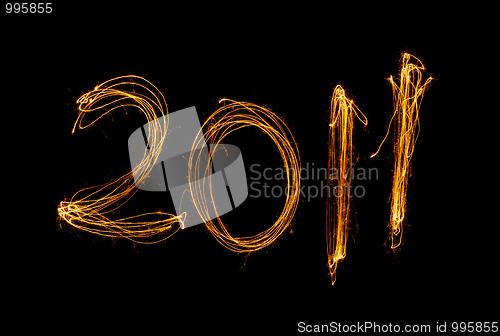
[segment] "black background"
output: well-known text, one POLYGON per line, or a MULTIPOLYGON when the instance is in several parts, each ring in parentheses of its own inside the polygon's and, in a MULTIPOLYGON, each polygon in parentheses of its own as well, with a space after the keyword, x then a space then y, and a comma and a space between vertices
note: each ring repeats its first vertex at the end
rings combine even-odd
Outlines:
MULTIPOLYGON (((497 199, 485 192, 494 178, 484 158, 488 132, 481 130, 492 122, 484 105, 494 96, 485 95, 493 55, 488 49, 493 29, 485 16, 487 9, 442 9, 424 5, 395 8, 303 4, 272 6, 253 3, 162 6, 144 2, 129 5, 86 3, 70 4, 56 2, 53 15, 2 15, 3 103, 3 126, 14 130, 3 134, 7 192, 5 252, 14 316, 29 316, 39 326, 62 329, 99 328, 152 328, 164 333, 181 327, 186 331, 274 332, 295 333, 298 321, 313 323, 376 321, 380 323, 434 323, 440 321, 480 321, 493 319, 498 297, 497 252, 493 240, 496 221, 488 217, 488 199, 497 199), (287 122, 298 144, 302 161, 325 167, 327 159, 328 107, 334 86, 341 83, 370 121, 368 128, 356 123, 355 142, 359 167, 378 167, 380 179, 362 183, 368 189, 365 197, 354 200, 347 258, 339 265, 336 285, 331 286, 326 265, 324 199, 301 200, 291 227, 270 248, 247 255, 233 253, 218 244, 203 226, 181 231, 165 242, 147 247, 122 240, 114 241, 74 230, 57 219, 56 205, 83 187, 106 182, 129 170, 127 138, 143 122, 135 116, 116 114, 92 128, 70 135, 76 115, 76 98, 109 78, 129 74, 144 76, 165 93, 170 112, 195 105, 202 121, 216 109, 220 98, 250 101, 270 108, 287 122), (401 52, 411 52, 427 66, 426 76, 436 77, 422 103, 421 129, 412 163, 404 244, 395 255, 386 246, 392 166, 392 146, 389 140, 377 158, 368 159, 385 134, 392 110, 392 93, 387 77, 398 74, 401 52)), ((223 219, 234 232, 256 232, 270 225, 281 204, 275 200, 250 199, 223 219)), ((276 167, 280 163, 271 142, 254 129, 231 135, 226 141, 241 147, 247 168, 253 162, 276 167)), ((137 193, 136 209, 173 211, 166 194, 137 193)))

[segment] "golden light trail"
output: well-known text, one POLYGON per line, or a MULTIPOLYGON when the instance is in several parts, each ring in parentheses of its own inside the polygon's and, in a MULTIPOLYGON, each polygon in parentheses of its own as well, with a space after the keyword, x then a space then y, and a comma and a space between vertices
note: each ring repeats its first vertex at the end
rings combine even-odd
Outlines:
POLYGON ((367 119, 354 103, 354 102, 346 97, 344 89, 338 84, 333 91, 330 108, 330 124, 328 155, 328 172, 336 172, 336 180, 330 175, 327 182, 329 191, 326 207, 327 247, 328 263, 332 286, 336 280, 336 271, 339 262, 345 258, 350 209, 350 186, 352 178, 352 171, 353 163, 352 152, 353 148, 352 141, 353 124, 354 114, 366 126, 368 122, 367 119))
MULTIPOLYGON (((127 107, 137 108, 145 117, 148 128, 148 137, 149 155, 145 154, 139 165, 133 169, 143 173, 134 181, 134 170, 111 182, 80 190, 69 199, 60 202, 57 210, 60 218, 70 225, 80 230, 103 236, 115 238, 125 238, 137 243, 150 244, 162 241, 173 235, 180 227, 179 222, 184 221, 186 213, 179 216, 159 211, 123 218, 112 218, 117 212, 138 190, 135 183, 139 184, 149 175, 159 156, 168 130, 168 118, 159 118, 168 113, 167 105, 163 95, 155 86, 145 79, 137 76, 122 76, 107 81, 97 86, 91 91, 83 95, 77 100, 79 113, 73 129, 85 129, 113 111, 127 107)), ((208 175, 210 191, 213 200, 211 181, 211 160, 204 167, 193 156, 197 151, 193 151, 189 158, 189 182, 196 208, 205 220, 207 228, 222 245, 233 251, 240 252, 250 252, 269 246, 289 227, 298 204, 300 188, 300 162, 297 145, 289 129, 281 119, 268 109, 249 103, 222 99, 224 105, 212 114, 202 126, 208 129, 205 134, 206 141, 217 145, 210 148, 213 152, 224 147, 219 142, 230 133, 247 126, 257 127, 270 137, 277 146, 287 173, 287 197, 281 213, 269 229, 250 237, 232 237, 219 217, 215 223, 207 218, 209 202, 198 193, 201 177, 208 175)), ((204 141, 201 132, 192 145, 195 149, 197 142, 204 141)))
POLYGON ((403 53, 401 68, 399 78, 399 83, 395 82, 392 76, 389 79, 393 89, 394 112, 389 125, 388 131, 378 149, 371 157, 375 157, 389 134, 390 126, 394 120, 396 124, 395 127, 394 154, 395 158, 394 165, 394 171, 391 198, 390 233, 391 245, 391 249, 395 249, 400 246, 402 241, 403 229, 403 223, 406 211, 406 196, 408 183, 408 179, 410 172, 410 164, 419 130, 419 113, 422 100, 426 88, 433 78, 431 77, 424 81, 422 73, 425 68, 421 61, 408 53, 403 53))
MULTIPOLYGON (((114 238, 122 237, 135 242, 147 244, 162 241, 168 238, 179 229, 178 222, 184 216, 178 216, 160 211, 141 214, 124 218, 113 218, 115 213, 134 195, 137 189, 134 183, 133 173, 129 172, 114 181, 80 190, 68 200, 60 202, 57 210, 60 218, 73 227, 99 235, 114 238)), ((147 122, 152 122, 148 136, 151 155, 144 155, 143 161, 135 168, 140 171, 144 169, 139 181, 147 177, 156 162, 165 138, 168 125, 166 118, 161 118, 162 122, 157 119, 169 112, 164 96, 155 86, 145 79, 137 76, 122 76, 107 81, 97 86, 91 91, 83 95, 77 100, 79 113, 72 132, 77 128, 84 129, 93 124, 111 112, 126 107, 137 108, 144 116, 147 122)))
MULTIPOLYGON (((212 153, 218 150, 225 150, 221 142, 226 136, 233 132, 246 127, 255 127, 259 129, 272 140, 279 152, 283 162, 284 169, 287 173, 287 187, 286 199, 281 212, 271 226, 266 230, 254 235, 245 237, 233 237, 229 232, 219 216, 215 221, 210 220, 210 210, 216 208, 213 196, 207 200, 204 196, 204 184, 200 183, 201 179, 208 177, 208 184, 211 189, 211 165, 200 165, 201 159, 201 154, 192 151, 188 161, 190 190, 196 207, 206 226, 219 243, 234 252, 250 252, 258 250, 270 245, 289 227, 298 205, 300 189, 300 160, 298 148, 295 140, 285 122, 270 110, 248 102, 240 102, 227 99, 222 99, 223 106, 216 110, 206 121, 202 127, 207 129, 204 135, 207 143, 216 144, 211 149, 212 153)), ((193 145, 193 149, 203 139, 200 133, 193 145)))

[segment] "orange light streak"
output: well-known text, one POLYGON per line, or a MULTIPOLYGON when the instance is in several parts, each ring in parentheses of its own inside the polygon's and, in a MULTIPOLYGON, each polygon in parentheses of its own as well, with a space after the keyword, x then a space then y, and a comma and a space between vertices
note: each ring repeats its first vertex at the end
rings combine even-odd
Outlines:
POLYGON ((331 192, 328 194, 326 207, 327 247, 328 263, 332 286, 336 280, 336 271, 339 262, 345 258, 346 254, 346 246, 347 240, 351 199, 349 194, 352 177, 353 159, 353 149, 352 140, 353 124, 354 114, 366 126, 368 122, 367 119, 354 103, 354 102, 346 97, 344 89, 338 84, 333 92, 330 109, 330 125, 328 155, 328 172, 336 171, 337 181, 330 175, 328 179, 328 190, 331 192), (333 192, 334 188, 338 192, 333 192))
POLYGON ((427 80, 423 81, 422 74, 425 68, 421 61, 408 53, 403 53, 402 62, 399 78, 399 83, 395 82, 392 76, 388 79, 392 85, 394 105, 394 113, 391 119, 388 130, 383 140, 378 149, 371 157, 377 155, 382 145, 388 136, 391 124, 395 121, 395 127, 394 154, 395 158, 391 200, 390 233, 391 249, 395 249, 401 245, 403 233, 403 223, 406 211, 406 207, 408 178, 410 174, 410 164, 419 131, 419 113, 422 100, 426 88, 433 79, 431 76, 427 80))
MULTIPOLYGON (((300 160, 298 148, 295 140, 285 122, 270 110, 251 103, 234 101, 229 99, 221 99, 225 104, 208 117, 202 127, 207 129, 204 135, 207 143, 216 144, 210 151, 223 150, 222 140, 231 133, 246 127, 256 127, 271 139, 276 146, 282 159, 284 169, 287 173, 287 191, 285 203, 280 214, 269 228, 255 235, 244 237, 233 237, 229 232, 220 217, 215 220, 210 220, 210 209, 216 209, 212 194, 212 199, 207 200, 204 195, 202 179, 208 177, 208 183, 211 189, 211 173, 210 164, 204 166, 200 164, 201 154, 196 154, 192 151, 188 161, 189 169, 189 183, 195 206, 204 221, 206 226, 219 243, 234 252, 252 252, 266 247, 273 243, 290 225, 295 213, 298 204, 300 191, 300 160)), ((200 134, 194 142, 193 149, 203 139, 200 134)))
MULTIPOLYGON (((70 225, 78 229, 102 236, 117 238, 122 237, 135 242, 146 244, 155 243, 167 239, 179 229, 178 222, 184 215, 178 216, 160 211, 141 214, 124 218, 113 218, 115 213, 137 192, 134 181, 133 173, 129 172, 114 181, 80 190, 68 200, 60 202, 57 210, 60 218, 70 225)), ((148 137, 151 155, 146 155, 136 169, 144 170, 139 180, 146 178, 155 164, 161 150, 168 125, 168 121, 158 121, 158 118, 169 112, 163 95, 155 86, 145 79, 140 77, 131 75, 114 78, 96 86, 93 90, 83 95, 77 100, 79 113, 72 132, 77 128, 84 129, 93 124, 111 112, 126 107, 135 107, 145 116, 147 122, 152 122, 154 126, 149 128, 150 135, 148 137)))
MULTIPOLYGON (((137 191, 135 183, 139 183, 149 175, 159 156, 168 130, 168 118, 159 118, 168 113, 167 105, 163 95, 155 86, 145 79, 137 76, 122 76, 107 81, 97 86, 91 91, 83 95, 77 100, 79 113, 72 132, 77 129, 85 129, 113 111, 127 107, 137 108, 145 117, 149 127, 148 142, 150 155, 145 154, 140 164, 134 168, 143 173, 134 183, 133 170, 114 181, 81 190, 76 193, 68 200, 60 202, 58 209, 59 218, 77 229, 103 236, 115 238, 125 238, 138 243, 149 244, 160 242, 170 237, 180 228, 179 223, 185 219, 185 213, 179 216, 159 211, 123 218, 111 218, 137 191)), ((289 227, 298 204, 300 189, 300 161, 297 145, 289 129, 281 119, 269 110, 254 104, 223 99, 219 102, 228 103, 213 113, 202 126, 208 128, 205 137, 207 142, 217 145, 210 150, 215 151, 220 142, 230 133, 247 126, 253 126, 260 129, 271 138, 278 148, 287 172, 287 197, 281 213, 269 229, 250 237, 232 237, 226 229, 219 217, 216 222, 208 219, 208 201, 197 192, 206 195, 200 188, 200 178, 207 175, 211 177, 211 161, 201 168, 198 160, 193 157, 194 150, 189 159, 189 182, 197 210, 205 221, 206 227, 222 245, 235 252, 250 252, 269 246, 289 227)), ((192 145, 195 149, 197 143, 204 140, 201 132, 192 145)))

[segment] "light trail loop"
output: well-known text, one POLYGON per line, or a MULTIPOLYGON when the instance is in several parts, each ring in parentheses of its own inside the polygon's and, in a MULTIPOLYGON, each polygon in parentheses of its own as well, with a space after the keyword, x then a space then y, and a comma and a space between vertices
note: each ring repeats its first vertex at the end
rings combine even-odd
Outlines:
MULTIPOLYGON (((115 180, 104 184, 83 189, 74 194, 69 200, 61 201, 57 209, 60 218, 70 225, 80 230, 103 236, 115 238, 125 238, 138 243, 149 244, 165 240, 179 230, 178 222, 184 217, 158 211, 121 218, 114 218, 119 209, 136 193, 137 189, 134 182, 133 172, 131 171, 115 180)), ((141 172, 140 176, 135 181, 139 183, 146 178, 155 164, 162 147, 168 127, 168 118, 160 118, 169 111, 163 95, 153 84, 141 77, 132 75, 114 78, 98 85, 91 91, 83 95, 77 100, 79 114, 72 130, 73 134, 77 128, 84 129, 92 125, 111 112, 119 109, 124 111, 123 107, 132 107, 138 109, 141 113, 152 126, 149 130, 149 147, 152 155, 145 155, 135 169, 141 172)))
MULTIPOLYGON (((201 157, 193 151, 188 160, 190 190, 196 207, 206 226, 219 243, 234 252, 250 252, 262 249, 273 243, 290 225, 298 205, 300 190, 300 158, 297 144, 285 122, 275 114, 266 108, 247 102, 240 102, 228 99, 223 99, 219 101, 225 104, 207 118, 202 128, 206 128, 204 135, 207 143, 213 144, 210 150, 212 154, 218 150, 225 150, 221 142, 228 134, 246 127, 256 127, 269 136, 279 151, 286 172, 287 190, 285 203, 280 214, 269 228, 255 235, 243 237, 233 237, 228 231, 221 218, 217 217, 214 221, 210 219, 210 212, 214 211, 214 198, 206 199, 204 189, 205 185, 200 182, 207 178, 210 186, 211 165, 200 165, 201 157)), ((193 148, 196 148, 198 142, 203 140, 201 133, 193 143, 193 148)))

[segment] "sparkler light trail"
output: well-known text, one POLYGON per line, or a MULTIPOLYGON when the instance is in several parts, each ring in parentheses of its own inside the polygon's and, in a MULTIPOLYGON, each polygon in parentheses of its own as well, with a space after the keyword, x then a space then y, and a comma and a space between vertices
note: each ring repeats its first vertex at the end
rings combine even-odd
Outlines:
MULTIPOLYGON (((189 184, 194 203, 200 215, 204 220, 206 226, 219 243, 234 252, 250 252, 258 250, 270 245, 288 228, 295 213, 299 201, 300 185, 300 159, 297 145, 293 136, 283 120, 266 108, 247 102, 240 102, 227 99, 223 99, 219 102, 226 103, 210 116, 202 127, 207 128, 204 135, 207 143, 215 144, 210 148, 211 155, 219 150, 225 150, 221 142, 228 134, 246 127, 257 127, 273 141, 279 152, 286 172, 287 190, 285 203, 281 212, 273 224, 266 230, 254 235, 245 237, 233 237, 229 232, 219 216, 214 222, 210 218, 210 211, 215 208, 215 203, 212 195, 211 199, 205 199, 204 184, 200 182, 207 177, 209 180, 208 184, 211 190, 211 164, 200 164, 202 160, 200 152, 192 151, 188 161, 189 171, 189 184)), ((192 145, 195 149, 198 142, 203 140, 200 133, 192 145)))
POLYGON ((366 126, 368 122, 367 119, 354 103, 354 102, 346 97, 344 89, 338 84, 333 92, 330 109, 330 123, 328 159, 328 172, 337 171, 338 182, 329 175, 328 182, 328 190, 331 192, 328 194, 326 207, 327 247, 328 263, 332 284, 333 285, 336 279, 336 273, 338 262, 344 259, 346 255, 346 246, 348 230, 350 207, 350 187, 352 176, 352 135, 354 114, 366 126), (333 190, 339 191, 334 194, 333 190))
MULTIPOLYGON (((116 238, 123 237, 135 242, 147 244, 162 241, 168 238, 179 229, 178 222, 185 214, 178 216, 160 211, 146 213, 124 218, 112 218, 113 214, 131 198, 137 190, 134 183, 133 172, 129 172, 114 181, 80 190, 68 200, 60 202, 57 210, 60 218, 73 227, 99 235, 116 238)), ((84 129, 93 124, 111 112, 124 107, 135 107, 145 116, 147 122, 152 122, 148 136, 151 155, 145 155, 136 169, 142 173, 139 182, 146 178, 155 164, 163 144, 168 126, 168 118, 157 119, 169 111, 163 95, 155 86, 145 79, 137 76, 122 76, 107 81, 97 86, 91 91, 83 95, 77 100, 79 113, 72 132, 77 128, 84 129)))
MULTIPOLYGON (((240 252, 250 252, 269 246, 288 228, 297 208, 300 186, 300 162, 297 145, 287 126, 279 117, 269 110, 254 104, 224 99, 220 102, 229 103, 220 108, 209 117, 203 126, 208 128, 205 134, 206 140, 211 142, 209 159, 200 164, 200 157, 194 158, 194 153, 201 155, 202 151, 192 151, 189 158, 189 186, 197 210, 206 223, 206 227, 222 245, 233 251, 240 252), (253 126, 260 129, 271 138, 278 148, 287 172, 287 197, 281 213, 269 229, 250 237, 231 237, 220 217, 215 224, 210 218, 210 206, 215 209, 211 182, 212 154, 219 150, 224 150, 224 145, 219 142, 230 133, 247 126, 253 126), (199 178, 208 176, 211 199, 211 205, 205 198, 203 190, 205 186, 199 178)), ((167 105, 161 92, 146 79, 136 76, 123 76, 106 81, 82 96, 77 100, 79 113, 73 129, 84 129, 92 125, 112 111, 126 107, 135 107, 144 115, 149 126, 147 135, 149 154, 145 151, 143 158, 134 170, 111 182, 80 190, 69 199, 59 203, 58 212, 60 218, 75 228, 103 236, 117 238, 125 238, 138 243, 149 244, 160 242, 172 236, 180 227, 179 223, 185 222, 186 212, 178 216, 160 211, 141 214, 129 217, 113 219, 112 217, 138 190, 136 186, 146 179, 158 160, 168 129, 168 118, 160 118, 168 113, 167 105)), ((202 141, 204 141, 201 129, 193 144, 193 150, 202 141)))
POLYGON ((399 84, 395 82, 392 76, 388 79, 392 85, 394 105, 394 113, 391 119, 388 130, 382 142, 376 152, 370 156, 373 157, 379 152, 382 145, 388 136, 391 124, 395 120, 394 160, 394 171, 391 198, 390 234, 391 244, 391 249, 396 249, 402 243, 403 225, 406 209, 406 196, 408 183, 408 179, 410 172, 410 164, 419 130, 419 111, 426 87, 434 79, 430 76, 427 80, 423 81, 422 77, 422 72, 425 68, 421 61, 408 53, 403 53, 402 62, 399 78, 399 84))

